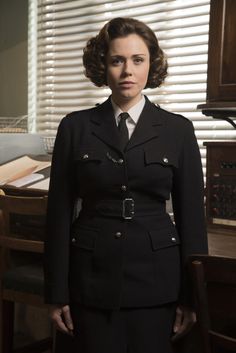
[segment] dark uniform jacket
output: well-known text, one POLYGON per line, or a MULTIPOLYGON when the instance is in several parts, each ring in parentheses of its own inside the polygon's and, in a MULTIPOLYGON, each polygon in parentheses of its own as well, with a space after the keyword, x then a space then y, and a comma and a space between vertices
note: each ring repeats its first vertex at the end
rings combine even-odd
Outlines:
POLYGON ((181 116, 168 112, 153 104, 146 98, 146 102, 136 127, 124 152, 120 148, 118 132, 110 99, 95 108, 71 113, 60 122, 53 154, 48 204, 47 229, 47 237, 45 247, 45 281, 46 303, 65 304, 71 301, 77 301, 86 305, 103 308, 136 307, 158 305, 178 300, 183 303, 189 303, 190 291, 186 273, 186 261, 189 254, 207 252, 206 234, 204 217, 202 168, 199 151, 192 124, 189 120, 181 116), (174 213, 174 223, 166 212, 165 205, 171 194, 174 213), (82 210, 72 223, 75 202, 78 198, 82 199, 82 210))

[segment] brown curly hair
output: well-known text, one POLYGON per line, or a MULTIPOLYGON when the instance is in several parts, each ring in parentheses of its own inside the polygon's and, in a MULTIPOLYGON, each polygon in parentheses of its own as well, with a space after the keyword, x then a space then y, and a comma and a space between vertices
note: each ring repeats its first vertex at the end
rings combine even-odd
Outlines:
POLYGON ((85 69, 85 74, 95 85, 99 87, 107 85, 106 64, 106 58, 109 48, 109 43, 114 39, 126 36, 132 34, 137 34, 143 39, 149 49, 150 57, 150 66, 148 78, 145 88, 155 88, 161 85, 167 75, 167 61, 164 53, 159 46, 158 41, 154 33, 147 25, 142 22, 132 18, 115 18, 106 23, 105 25, 100 31, 98 35, 90 39, 84 49, 83 62, 85 69))

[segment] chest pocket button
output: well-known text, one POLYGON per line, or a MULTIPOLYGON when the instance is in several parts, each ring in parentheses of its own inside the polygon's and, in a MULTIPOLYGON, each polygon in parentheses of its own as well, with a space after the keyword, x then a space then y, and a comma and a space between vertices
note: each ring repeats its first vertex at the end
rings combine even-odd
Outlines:
POLYGON ((146 165, 155 164, 161 164, 162 166, 169 167, 173 167, 178 168, 178 154, 173 151, 168 152, 168 151, 165 152, 159 151, 156 149, 146 148, 145 150, 144 148, 145 162, 146 165))
POLYGON ((88 154, 84 154, 82 158, 84 159, 88 159, 89 157, 89 155, 88 154))
POLYGON ((115 236, 116 238, 120 238, 122 235, 122 233, 120 232, 116 232, 115 236))

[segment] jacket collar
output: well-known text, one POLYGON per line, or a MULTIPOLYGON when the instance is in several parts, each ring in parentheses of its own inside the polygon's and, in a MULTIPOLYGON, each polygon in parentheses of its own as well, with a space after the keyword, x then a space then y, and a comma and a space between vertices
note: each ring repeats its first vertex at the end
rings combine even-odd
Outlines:
MULTIPOLYGON (((142 144, 146 142, 151 139, 158 137, 159 133, 159 128, 164 122, 163 116, 155 105, 149 101, 149 99, 145 96, 146 101, 144 107, 134 131, 127 145, 126 150, 127 151, 138 145, 142 144)), ((119 140, 119 135, 115 120, 114 114, 110 98, 94 109, 94 113, 91 117, 92 132, 100 139, 114 149, 121 151, 119 140)))

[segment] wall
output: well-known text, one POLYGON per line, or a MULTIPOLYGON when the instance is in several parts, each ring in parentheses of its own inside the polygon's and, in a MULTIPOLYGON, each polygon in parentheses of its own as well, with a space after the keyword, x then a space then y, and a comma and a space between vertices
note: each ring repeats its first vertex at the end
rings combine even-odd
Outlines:
POLYGON ((0 0, 0 83, 0 116, 17 116, 27 114, 27 42, 28 30, 27 26, 28 20, 28 0, 0 0))

